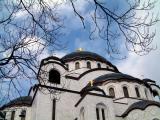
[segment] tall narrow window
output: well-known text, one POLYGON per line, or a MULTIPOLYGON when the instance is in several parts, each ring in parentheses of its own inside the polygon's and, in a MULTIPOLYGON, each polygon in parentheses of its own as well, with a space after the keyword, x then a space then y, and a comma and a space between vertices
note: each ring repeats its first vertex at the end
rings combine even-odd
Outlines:
POLYGON ((56 99, 53 99, 53 101, 52 105, 53 103, 52 108, 52 120, 55 120, 56 116, 56 99))
POLYGON ((97 109, 96 107, 96 112, 97 120, 100 120, 99 111, 98 107, 97 109))
POLYGON ((18 116, 21 117, 21 120, 25 120, 26 114, 26 110, 22 110, 20 115, 18 116))
POLYGON ((87 64, 87 68, 91 69, 91 64, 88 60, 87 64))
POLYGON ((106 115, 105 114, 106 110, 106 106, 102 103, 98 103, 96 106, 96 110, 97 120, 106 120, 106 115))
POLYGON ((11 120, 14 120, 15 116, 15 111, 12 111, 11 116, 11 120))
POLYGON ((97 63, 97 67, 100 68, 101 68, 101 64, 99 63, 97 63))
POLYGON ((148 92, 146 88, 145 91, 146 99, 148 99, 148 92))
POLYGON ((60 84, 60 73, 56 70, 52 69, 51 71, 50 69, 49 76, 49 82, 57 84, 60 84))
POLYGON ((85 120, 85 111, 83 106, 80 110, 80 120, 85 120))
POLYGON ((104 108, 100 109, 102 110, 102 119, 105 120, 105 113, 104 108))
POLYGON ((126 86, 123 87, 124 97, 129 97, 129 95, 128 90, 126 86))
POLYGON ((115 95, 114 88, 109 88, 109 95, 115 97, 115 95))
POLYGON ((4 120, 6 120, 6 111, 3 112, 4 118, 4 120))
POLYGON ((139 88, 137 87, 135 87, 135 89, 137 97, 141 97, 140 96, 139 88))
POLYGON ((79 62, 76 62, 75 65, 75 69, 79 69, 80 67, 80 66, 79 62))

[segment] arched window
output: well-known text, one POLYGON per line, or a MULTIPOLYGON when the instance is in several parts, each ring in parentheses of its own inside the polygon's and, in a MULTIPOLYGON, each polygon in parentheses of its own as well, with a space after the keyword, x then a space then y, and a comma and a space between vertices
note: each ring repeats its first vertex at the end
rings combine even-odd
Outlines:
POLYGON ((157 91, 155 90, 153 90, 153 92, 154 100, 159 102, 160 101, 160 97, 157 91))
POLYGON ((145 91, 146 99, 148 99, 148 92, 146 88, 145 87, 145 91))
POLYGON ((123 88, 124 96, 125 97, 129 97, 128 89, 125 85, 123 88))
POLYGON ((85 120, 85 111, 83 106, 80 110, 80 120, 85 120))
POLYGON ((75 69, 79 69, 80 67, 80 66, 79 62, 76 62, 75 65, 75 69))
POLYGON ((135 89, 137 97, 141 97, 140 96, 139 88, 137 87, 135 87, 135 89))
POLYGON ((106 113, 106 106, 102 103, 100 103, 96 105, 96 112, 97 120, 106 120, 106 116, 105 111, 106 113))
POLYGON ((100 68, 101 68, 101 64, 99 63, 97 63, 97 67, 100 68))
POLYGON ((100 120, 99 111, 98 107, 97 109, 96 107, 96 112, 97 120, 100 120))
POLYGON ((109 95, 115 97, 115 95, 114 88, 109 88, 109 95))
POLYGON ((52 69, 51 71, 50 69, 49 76, 49 82, 57 84, 60 84, 60 73, 56 70, 52 69))
POLYGON ((15 116, 15 111, 12 111, 11 116, 11 120, 14 120, 15 116))
POLYGON ((88 60, 87 64, 87 68, 91 69, 91 64, 88 60))
POLYGON ((21 120, 25 120, 26 114, 26 110, 22 110, 20 115, 18 116, 21 117, 21 120))

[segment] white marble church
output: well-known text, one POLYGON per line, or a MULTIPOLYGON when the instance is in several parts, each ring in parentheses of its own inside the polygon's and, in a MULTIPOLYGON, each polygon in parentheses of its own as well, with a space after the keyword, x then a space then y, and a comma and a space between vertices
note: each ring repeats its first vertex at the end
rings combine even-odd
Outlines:
POLYGON ((148 79, 141 79, 128 75, 121 73, 116 66, 115 66, 103 57, 95 53, 80 50, 69 54, 61 58, 51 56, 42 60, 37 76, 39 83, 32 87, 29 91, 28 96, 21 97, 13 100, 6 104, 0 108, 0 120, 160 120, 160 101, 158 101, 160 94, 160 88, 154 80, 148 79))

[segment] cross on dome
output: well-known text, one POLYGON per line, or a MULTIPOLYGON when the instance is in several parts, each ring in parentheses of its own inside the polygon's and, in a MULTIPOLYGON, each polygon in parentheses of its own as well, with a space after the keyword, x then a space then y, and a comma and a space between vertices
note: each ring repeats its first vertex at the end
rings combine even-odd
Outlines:
POLYGON ((83 48, 79 48, 75 51, 80 52, 85 50, 83 48))

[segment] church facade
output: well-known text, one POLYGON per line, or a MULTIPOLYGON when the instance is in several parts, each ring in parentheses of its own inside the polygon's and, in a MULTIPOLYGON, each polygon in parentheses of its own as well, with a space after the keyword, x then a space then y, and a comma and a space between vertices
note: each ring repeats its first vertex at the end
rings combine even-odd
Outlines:
POLYGON ((76 51, 65 56, 61 58, 51 56, 42 60, 37 76, 39 83, 31 87, 29 91, 28 96, 24 96, 13 100, 6 104, 0 108, 0 119, 5 120, 160 120, 160 99, 160 88, 154 80, 148 79, 141 79, 125 74, 121 73, 116 66, 115 66, 103 57, 95 53, 84 51, 76 51))

